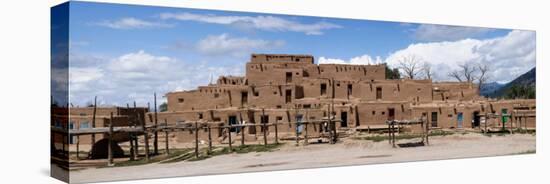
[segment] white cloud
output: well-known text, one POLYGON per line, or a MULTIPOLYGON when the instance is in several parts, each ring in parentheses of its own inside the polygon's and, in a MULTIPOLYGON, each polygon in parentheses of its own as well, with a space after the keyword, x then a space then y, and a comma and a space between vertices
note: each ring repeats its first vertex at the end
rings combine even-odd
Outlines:
MULTIPOLYGON (((471 39, 466 39, 450 42, 436 42, 411 44, 407 48, 395 51, 382 61, 386 63, 391 67, 396 67, 400 58, 413 55, 432 65, 434 73, 434 80, 444 81, 453 80, 447 73, 457 69, 459 64, 468 63, 481 63, 489 65, 491 69, 490 76, 490 80, 503 83, 508 82, 535 67, 536 61, 536 42, 535 33, 531 31, 524 31, 514 30, 504 36, 496 38, 483 40, 471 39)), ((320 58, 318 63, 329 63, 352 64, 373 63, 373 61, 381 61, 381 59, 373 60, 371 56, 364 55, 349 60, 320 58)))
POLYGON ((106 20, 101 22, 95 23, 93 24, 95 25, 102 26, 114 29, 132 29, 149 28, 168 27, 172 27, 173 25, 148 21, 143 20, 131 17, 124 17, 126 18, 122 18, 115 20, 106 20))
POLYGON ((484 34, 494 30, 490 28, 470 27, 456 26, 440 25, 426 24, 420 24, 417 28, 413 29, 413 37, 420 41, 455 41, 464 39, 469 38, 473 38, 484 34))
POLYGON ((339 28, 342 26, 326 22, 302 23, 278 17, 270 16, 220 16, 209 14, 201 15, 203 14, 183 13, 162 13, 160 16, 161 19, 171 19, 185 21, 193 21, 207 23, 227 25, 231 25, 243 28, 252 28, 265 31, 282 31, 301 32, 307 35, 322 35, 324 30, 339 28))
POLYGON ((216 77, 220 75, 242 75, 244 72, 244 66, 226 65, 228 66, 215 66, 206 62, 187 62, 170 57, 162 56, 158 56, 141 50, 125 54, 112 58, 107 58, 76 53, 72 53, 71 63, 79 63, 81 64, 69 67, 70 99, 71 103, 82 106, 88 103, 97 95, 102 104, 115 105, 124 105, 127 103, 131 103, 135 100, 139 105, 145 105, 153 100, 153 93, 156 92, 159 99, 166 93, 171 91, 195 89, 198 85, 207 85, 211 76, 216 77), (88 62, 90 57, 97 61, 95 62, 88 62))
POLYGON ((274 41, 270 41, 258 39, 241 38, 237 38, 231 37, 225 33, 220 35, 211 35, 201 40, 197 43, 196 48, 201 53, 209 55, 225 55, 242 56, 254 51, 269 49, 284 46, 285 42, 280 40, 274 41))
POLYGON ((354 57, 348 60, 346 60, 331 58, 320 57, 318 60, 318 63, 321 64, 344 64, 359 65, 376 64, 381 63, 383 62, 381 58, 380 57, 376 57, 374 60, 371 56, 367 55, 361 55, 363 56, 354 57))

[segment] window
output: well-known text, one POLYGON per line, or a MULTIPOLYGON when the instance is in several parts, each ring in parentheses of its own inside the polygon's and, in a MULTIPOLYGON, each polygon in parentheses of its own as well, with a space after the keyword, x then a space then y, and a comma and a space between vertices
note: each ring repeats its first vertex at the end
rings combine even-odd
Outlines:
POLYGON ((253 94, 255 96, 259 96, 259 92, 258 91, 254 91, 253 94))
POLYGON ((199 113, 199 119, 203 119, 203 113, 199 113))
POLYGON ((184 101, 184 99, 182 98, 178 98, 178 103, 183 103, 184 101))
POLYGON ((381 87, 377 87, 376 90, 376 99, 382 99, 382 88, 381 87))
POLYGON ((291 83, 292 81, 292 72, 286 72, 286 81, 287 83, 291 83))
POLYGON ((248 99, 248 92, 241 92, 241 104, 243 105, 247 105, 248 99))
POLYGON ((214 96, 214 98, 218 98, 219 97, 219 93, 215 93, 214 96))
POLYGON ((80 116, 86 116, 86 113, 80 113, 80 116))
POLYGON ((72 120, 69 124, 69 129, 74 129, 74 123, 72 120))
POLYGON ((376 111, 372 111, 372 115, 375 115, 376 113, 376 111))
POLYGON ((352 96, 352 84, 348 84, 347 87, 347 94, 348 96, 352 96))
POLYGON ((321 83, 320 87, 320 91, 321 95, 326 95, 327 86, 326 83, 321 83))
POLYGON ((304 109, 308 109, 312 107, 311 106, 310 104, 304 104, 303 107, 304 109))
POLYGON ((290 103, 292 98, 291 95, 292 97, 292 91, 290 89, 286 89, 288 90, 285 90, 285 103, 290 103))
POLYGON ((82 121, 84 122, 80 122, 80 129, 91 128, 89 126, 89 122, 87 121, 82 121))
POLYGON ((277 115, 276 120, 280 121, 284 119, 283 118, 282 116, 278 116, 277 115))

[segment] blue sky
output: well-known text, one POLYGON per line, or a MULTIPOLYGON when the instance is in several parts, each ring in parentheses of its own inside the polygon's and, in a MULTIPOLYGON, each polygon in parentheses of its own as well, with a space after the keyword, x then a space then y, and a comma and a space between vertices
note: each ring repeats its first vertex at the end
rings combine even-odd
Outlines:
POLYGON ((493 72, 489 81, 507 82, 535 66, 535 32, 527 31, 390 22, 282 15, 143 6, 81 2, 71 2, 69 54, 70 60, 69 82, 71 87, 70 98, 73 104, 84 105, 90 102, 96 94, 101 103, 120 105, 136 100, 142 104, 152 100, 153 91, 162 94, 171 91, 192 89, 199 85, 207 85, 212 75, 214 80, 220 75, 244 75, 244 67, 251 53, 312 54, 319 63, 368 64, 385 62, 396 68, 399 58, 414 55, 421 59, 423 63, 429 63, 438 74, 433 77, 435 81, 453 80, 447 74, 463 63, 489 63, 493 72))

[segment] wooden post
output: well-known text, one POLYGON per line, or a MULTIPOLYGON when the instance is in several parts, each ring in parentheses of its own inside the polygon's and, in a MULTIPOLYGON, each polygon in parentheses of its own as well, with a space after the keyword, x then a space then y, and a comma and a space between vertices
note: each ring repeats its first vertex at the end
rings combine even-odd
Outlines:
POLYGON ((154 123, 155 127, 154 136, 154 140, 153 144, 154 148, 154 154, 157 155, 158 153, 158 133, 156 129, 157 129, 158 122, 157 111, 156 92, 155 94, 154 92, 154 123))
POLYGON ((113 114, 111 111, 110 118, 109 130, 108 145, 108 166, 113 166, 113 150, 112 146, 113 132, 113 114))
POLYGON ((229 136, 228 135, 229 146, 229 150, 231 153, 232 149, 232 145, 231 132, 231 125, 228 125, 227 130, 227 132, 229 136))
POLYGON ((299 128, 298 130, 299 124, 298 120, 295 124, 295 132, 296 146, 300 145, 299 144, 299 136, 298 132, 299 134, 299 128))
POLYGON ((278 144, 279 143, 278 140, 278 121, 276 118, 275 127, 275 143, 278 144))
MULTIPOLYGON (((138 118, 138 121, 140 121, 142 126, 142 130, 144 134, 145 153, 145 157, 146 161, 149 161, 149 142, 148 133, 145 125, 145 121, 141 121, 140 116, 141 115, 137 114, 138 118)), ((149 104, 148 102, 148 106, 149 108, 149 104)))
MULTIPOLYGON (((130 151, 129 149, 130 155, 130 156, 129 160, 132 161, 134 160, 134 146, 133 133, 128 132, 128 136, 130 145, 130 151)), ((129 124, 131 127, 135 122, 135 120, 133 120, 129 118, 130 123, 129 124)), ((118 107, 117 108, 117 115, 121 114, 120 113, 118 107)), ((128 102, 127 105, 127 109, 129 110, 130 108, 128 102)), ((135 106, 135 100, 134 102, 134 108, 135 106)), ((134 112, 135 114, 135 109, 134 112)))
POLYGON ((199 151, 198 136, 199 127, 198 126, 198 122, 195 122, 195 157, 198 158, 199 156, 199 151))
MULTIPOLYGON (((96 126, 96 119, 97 103, 97 96, 95 96, 94 99, 94 106, 92 118, 92 128, 95 128, 96 126)), ((94 144, 96 139, 95 138, 95 134, 92 134, 91 136, 91 140, 92 144, 91 142, 92 146, 94 144)))
POLYGON ((241 128, 240 132, 241 134, 241 145, 245 145, 245 132, 244 131, 246 126, 242 125, 241 128))
MULTIPOLYGON (((266 124, 268 123, 269 119, 267 119, 267 122, 264 122, 262 121, 263 132, 264 146, 267 146, 267 131, 266 124)), ((262 117, 261 119, 265 118, 265 111, 262 107, 262 117)))
POLYGON ((484 129, 484 134, 487 134, 487 130, 488 116, 487 115, 489 114, 485 113, 485 120, 484 127, 485 131, 484 129))
POLYGON ((388 124, 388 142, 389 140, 388 144, 391 144, 391 125, 389 121, 387 122, 388 124))
MULTIPOLYGON (((133 143, 133 148, 134 152, 133 154, 135 158, 134 160, 138 158, 139 154, 139 145, 138 140, 137 133, 131 133, 131 136, 132 138, 130 143, 134 142, 133 143)), ((135 100, 134 103, 134 115, 136 118, 134 122, 133 121, 133 126, 136 127, 139 125, 139 121, 140 121, 137 111, 137 108, 135 100)), ((119 114, 121 113, 119 112, 118 112, 119 114)))
POLYGON ((168 128, 167 130, 168 124, 167 119, 164 119, 165 125, 165 143, 166 155, 169 155, 170 151, 169 150, 169 135, 168 128))
POLYGON ((426 145, 429 145, 429 141, 430 127, 428 124, 426 127, 426 145))
POLYGON ((208 153, 209 155, 212 151, 212 141, 211 132, 211 128, 209 124, 207 128, 208 132, 208 141, 209 139, 208 146, 208 153))
POLYGON ((76 154, 77 152, 76 156, 76 160, 79 160, 79 135, 77 135, 76 138, 76 154))
POLYGON ((395 125, 392 121, 392 147, 396 148, 394 147, 396 147, 395 144, 395 133, 394 128, 395 130, 395 125))
POLYGON ((304 145, 307 145, 308 143, 308 123, 303 124, 305 125, 305 130, 304 141, 304 145))

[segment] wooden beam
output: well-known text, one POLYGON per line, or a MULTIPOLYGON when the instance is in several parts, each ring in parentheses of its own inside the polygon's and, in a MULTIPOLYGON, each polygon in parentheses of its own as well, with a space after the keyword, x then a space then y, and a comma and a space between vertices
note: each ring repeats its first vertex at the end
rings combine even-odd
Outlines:
MULTIPOLYGON (((154 93, 154 124, 156 128, 158 124, 157 109, 157 102, 156 93, 154 93)), ((154 148, 154 154, 157 155, 158 155, 158 132, 156 131, 154 131, 154 140, 153 144, 154 148)))
MULTIPOLYGON (((267 122, 264 123, 262 120, 265 118, 265 110, 266 109, 262 108, 262 116, 261 120, 263 132, 264 145, 267 146, 267 132, 266 123, 269 123, 267 122)), ((265 120, 268 121, 269 121, 269 119, 265 120)))
POLYGON ((80 143, 79 135, 77 135, 76 138, 76 154, 77 152, 76 156, 76 160, 79 160, 79 149, 80 151, 79 146, 79 141, 80 143))
POLYGON ((211 127, 209 126, 207 127, 208 133, 208 142, 209 140, 208 145, 208 153, 209 155, 212 151, 212 142, 211 131, 211 127))
POLYGON ((198 136, 199 127, 198 126, 198 122, 195 122, 195 157, 198 158, 199 156, 199 151, 198 136))
POLYGON ((113 150, 112 146, 113 138, 113 123, 114 125, 113 118, 113 114, 111 111, 110 116, 109 130, 108 143, 108 166, 114 166, 113 159, 113 150))
POLYGON ((278 121, 276 118, 276 124, 274 125, 275 129, 275 143, 278 144, 279 144, 278 139, 278 121))
POLYGON ((228 137, 229 145, 229 150, 231 153, 233 149, 232 148, 231 130, 231 126, 230 124, 227 128, 228 137))
MULTIPOLYGON (((169 135, 168 130, 163 131, 165 132, 165 143, 166 155, 169 155, 170 151, 169 150, 169 135)), ((164 119, 165 125, 167 126, 168 124, 167 119, 164 119)))
MULTIPOLYGON (((94 106, 92 118, 92 128, 95 128, 96 126, 96 119, 97 103, 97 96, 95 96, 94 99, 94 106)), ((94 144, 96 139, 95 138, 95 134, 92 134, 91 137, 92 146, 94 144)))
MULTIPOLYGON (((140 114, 137 114, 138 120, 139 122, 140 120, 143 131, 144 135, 145 157, 146 161, 149 161, 149 153, 150 155, 149 148, 149 142, 148 133, 146 129, 145 122, 146 121, 141 121, 141 119, 140 114)), ((148 109, 149 107, 149 102, 148 104, 148 109)))
POLYGON ((303 124, 305 125, 305 130, 304 141, 304 145, 307 145, 308 143, 308 123, 303 124))

